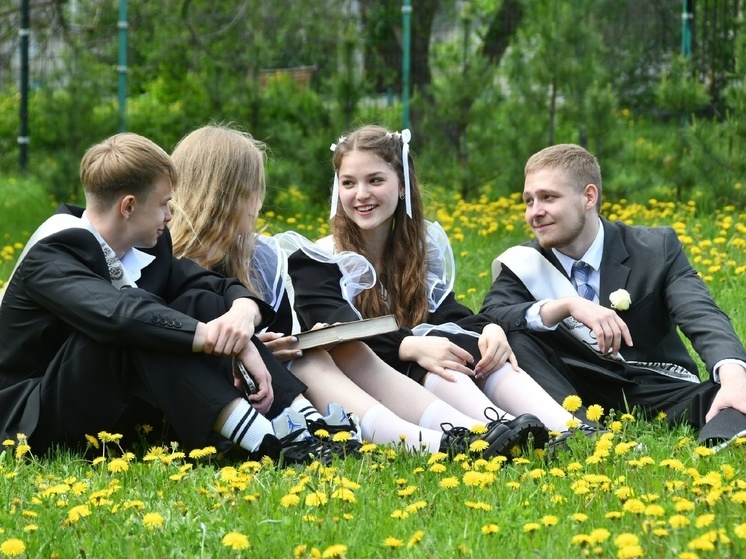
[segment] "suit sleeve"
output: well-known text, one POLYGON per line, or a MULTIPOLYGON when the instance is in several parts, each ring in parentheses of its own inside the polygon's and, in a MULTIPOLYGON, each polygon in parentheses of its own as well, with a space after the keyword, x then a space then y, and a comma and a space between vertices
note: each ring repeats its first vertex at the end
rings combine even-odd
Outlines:
POLYGON ((674 231, 666 227, 664 235, 666 267, 664 295, 667 307, 674 322, 691 342, 694 349, 702 359, 710 373, 719 360, 731 358, 746 361, 746 352, 727 315, 718 307, 706 285, 690 264, 674 231))
MULTIPOLYGON (((294 306, 302 329, 308 329, 318 322, 330 323, 354 321, 360 318, 342 296, 340 286, 341 273, 336 264, 319 262, 307 256, 301 251, 297 251, 288 259, 288 271, 292 281, 295 294, 294 306)), ((401 327, 398 331, 364 339, 366 344, 385 361, 398 370, 406 369, 407 364, 399 359, 399 346, 404 338, 411 335, 411 329, 401 327)))
POLYGON ((135 346, 177 352, 190 352, 197 322, 194 318, 167 307, 158 296, 138 288, 117 290, 109 281, 107 267, 98 243, 89 232, 82 230, 70 230, 39 243, 29 252, 18 271, 22 276, 23 287, 27 296, 35 305, 56 316, 72 328, 101 343, 135 346))

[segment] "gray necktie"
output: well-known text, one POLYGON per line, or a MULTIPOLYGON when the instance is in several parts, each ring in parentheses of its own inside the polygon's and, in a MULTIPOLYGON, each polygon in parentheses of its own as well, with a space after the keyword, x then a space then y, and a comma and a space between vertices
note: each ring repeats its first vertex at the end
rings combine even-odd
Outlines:
POLYGON ((593 301, 596 294, 594 289, 588 284, 591 269, 590 265, 582 261, 576 261, 572 267, 572 281, 579 295, 584 298, 593 301))

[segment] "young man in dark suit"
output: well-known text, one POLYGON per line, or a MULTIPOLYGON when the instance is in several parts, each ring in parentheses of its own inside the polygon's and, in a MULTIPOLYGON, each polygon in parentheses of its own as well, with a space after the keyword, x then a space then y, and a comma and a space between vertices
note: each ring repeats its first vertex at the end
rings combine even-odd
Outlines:
POLYGON ((25 249, 4 292, 0 309, 0 437, 27 436, 33 452, 42 453, 58 445, 80 445, 88 434, 104 431, 133 435, 136 423, 164 418, 186 448, 198 448, 229 439, 255 457, 266 455, 291 461, 329 457, 328 450, 309 434, 294 407, 308 402, 299 396, 306 388, 254 337, 254 331, 272 322, 275 312, 238 282, 205 270, 190 260, 173 258, 167 224, 172 219, 169 204, 178 173, 170 157, 149 139, 124 132, 90 148, 80 164, 87 208, 64 206, 38 229, 25 249), (245 396, 234 376, 234 359, 244 363, 256 382, 258 390, 245 396))
POLYGON ((511 248, 496 259, 493 269, 495 280, 480 309, 504 327, 520 364, 558 401, 570 394, 579 394, 586 404, 596 403, 622 411, 637 407, 649 413, 664 412, 672 422, 686 421, 701 429, 700 440, 713 444, 746 434, 746 352, 725 313, 720 309, 686 257, 673 229, 666 227, 632 227, 620 222, 612 223, 598 215, 601 204, 601 170, 594 156, 578 145, 565 144, 549 147, 533 155, 526 164, 523 198, 526 205, 525 217, 536 238, 520 247, 511 248), (699 372, 677 331, 679 327, 707 367, 711 379, 700 383, 699 372))

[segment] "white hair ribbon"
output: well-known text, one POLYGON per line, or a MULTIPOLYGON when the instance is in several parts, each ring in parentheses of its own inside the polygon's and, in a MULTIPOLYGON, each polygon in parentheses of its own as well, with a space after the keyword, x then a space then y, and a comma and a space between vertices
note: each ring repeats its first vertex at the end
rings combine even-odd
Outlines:
MULTIPOLYGON (((338 202, 339 196, 339 178, 338 173, 335 169, 335 172, 333 186, 331 198, 331 202, 330 219, 331 219, 336 215, 337 211, 338 202)), ((343 142, 347 139, 344 135, 339 137, 337 144, 333 143, 331 144, 330 149, 331 151, 335 152, 338 144, 343 142)))
POLYGON ((409 143, 411 139, 411 132, 408 128, 401 131, 402 149, 402 158, 405 192, 405 206, 406 212, 409 218, 412 218, 411 195, 411 189, 409 169, 408 159, 409 149, 409 143))

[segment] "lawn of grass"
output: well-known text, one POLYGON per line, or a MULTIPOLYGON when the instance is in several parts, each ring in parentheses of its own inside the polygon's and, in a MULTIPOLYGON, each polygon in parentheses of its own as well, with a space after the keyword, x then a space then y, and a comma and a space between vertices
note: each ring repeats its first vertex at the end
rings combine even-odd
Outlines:
MULTIPOLYGON (((746 557, 746 470, 743 445, 734 445, 716 454, 697 445, 696 434, 686 427, 670 428, 662 417, 651 422, 616 410, 604 423, 610 432, 594 440, 579 436, 551 460, 532 452, 509 463, 411 454, 397 449, 368 446, 362 458, 340 461, 327 468, 317 464, 280 470, 268 463, 227 461, 204 449, 191 455, 167 441, 126 454, 108 434, 91 433, 86 455, 63 452, 41 460, 20 440, 6 440, 0 463, 0 531, 0 556, 57 557, 347 557, 564 557, 746 557)), ((652 201, 642 206, 621 201, 605 206, 604 216, 637 224, 674 226, 687 252, 742 336, 746 340, 746 317, 742 308, 746 267, 746 215, 729 206, 707 216, 698 216, 694 205, 652 201)), ((490 283, 490 262, 502 250, 527 238, 519 197, 485 199, 468 204, 434 188, 429 205, 430 216, 442 224, 451 238, 458 267, 457 290, 465 304, 476 310, 490 283)), ((264 213, 269 232, 294 229, 313 238, 328 233, 323 209, 309 209, 300 192, 291 190, 264 213)), ((0 271, 0 280, 6 280, 20 244, 51 209, 46 198, 37 199, 39 207, 22 218, 9 187, 1 185, 0 216, 8 257, 0 271), (10 207, 17 217, 6 218, 10 207)))

